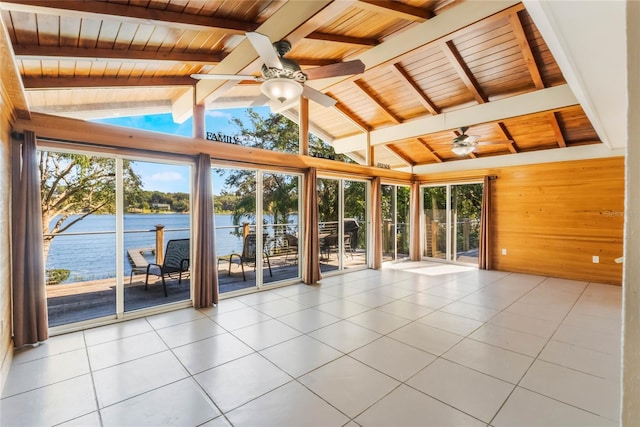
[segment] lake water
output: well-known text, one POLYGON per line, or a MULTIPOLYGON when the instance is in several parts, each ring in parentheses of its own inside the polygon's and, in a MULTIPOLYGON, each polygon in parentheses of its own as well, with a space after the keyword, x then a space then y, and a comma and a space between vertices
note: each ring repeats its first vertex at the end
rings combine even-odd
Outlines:
MULTIPOLYGON (((66 232, 73 233, 92 233, 88 234, 58 235, 53 239, 48 256, 46 269, 68 269, 71 273, 66 283, 115 277, 116 267, 116 254, 115 215, 90 215, 73 226, 66 232)), ((164 244, 169 240, 189 237, 189 226, 190 216, 185 214, 126 214, 124 218, 124 249, 125 258, 124 267, 126 276, 130 275, 131 265, 127 256, 127 249, 155 247, 155 225, 160 224, 165 226, 164 244)), ((215 214, 216 234, 216 254, 225 254, 242 251, 242 238, 233 234, 234 229, 231 215, 215 214)), ((148 261, 155 262, 154 255, 148 255, 148 261)))

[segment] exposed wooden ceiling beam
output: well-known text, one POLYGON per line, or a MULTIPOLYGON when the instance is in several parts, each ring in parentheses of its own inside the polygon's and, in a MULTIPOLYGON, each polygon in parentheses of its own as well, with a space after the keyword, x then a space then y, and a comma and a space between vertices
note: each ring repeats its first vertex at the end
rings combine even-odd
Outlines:
POLYGON ((397 124, 401 123, 403 121, 399 117, 394 114, 391 110, 380 102, 370 90, 366 88, 361 80, 357 80, 353 82, 357 88, 383 112, 385 116, 389 118, 393 122, 397 124))
MULTIPOLYGON (((370 131, 370 145, 383 144, 466 126, 504 120, 508 118, 522 116, 576 105, 577 101, 570 87, 565 84, 498 100, 458 110, 448 111, 435 116, 428 116, 408 121, 401 124, 386 127, 370 131)), ((335 145, 339 151, 356 151, 362 149, 366 144, 366 135, 356 135, 348 137, 337 139, 335 145)))
POLYGON ((434 115, 439 114, 440 110, 420 88, 404 70, 399 64, 392 64, 391 69, 394 74, 417 98, 420 103, 430 112, 434 115))
POLYGON ((515 141, 506 127, 503 122, 497 122, 496 125, 497 126, 499 131, 506 140, 514 141, 510 144, 506 144, 510 152, 514 154, 519 152, 519 149, 515 141))
POLYGON ((199 64, 215 64, 220 62, 225 55, 221 53, 200 53, 166 52, 144 51, 117 49, 92 48, 72 47, 42 46, 24 46, 18 45, 13 47, 17 59, 43 60, 49 59, 77 61, 81 58, 94 61, 102 61, 115 60, 125 62, 138 62, 156 61, 199 64))
POLYGON ((413 177, 410 173, 343 163, 330 160, 254 148, 219 142, 166 134, 159 138, 158 133, 123 127, 88 122, 33 112, 31 120, 18 120, 12 125, 15 131, 33 130, 38 137, 101 145, 107 147, 123 148, 123 141, 127 141, 126 148, 166 154, 171 153, 181 155, 194 156, 200 153, 207 153, 215 160, 219 159, 226 161, 257 165, 268 165, 273 168, 292 168, 305 169, 315 167, 320 171, 357 174, 368 177, 379 176, 385 178, 409 181, 413 177))
POLYGON ((352 113, 343 105, 341 103, 337 103, 333 108, 363 132, 365 133, 370 131, 370 127, 365 123, 363 122, 352 113))
POLYGON ((487 102, 488 98, 483 94, 482 90, 460 54, 454 44, 452 40, 440 43, 441 49, 450 62, 456 72, 467 88, 473 95, 477 102, 480 104, 487 102))
POLYGON ((242 34, 255 30, 259 24, 248 22, 202 15, 196 15, 128 5, 112 2, 92 1, 58 0, 54 1, 46 0, 3 0, 0 4, 0 8, 8 10, 24 12, 73 16, 89 19, 106 20, 115 20, 144 25, 160 25, 187 30, 204 31, 224 30, 228 33, 242 34))
POLYGON ((408 156, 402 152, 396 147, 392 144, 387 145, 383 147, 387 149, 390 151, 390 152, 401 160, 406 164, 410 166, 412 166, 416 165, 416 162, 408 156))
POLYGON ((548 116, 549 118, 550 124, 553 130, 556 137, 557 143, 559 147, 566 147, 566 141, 563 134, 561 129, 555 112, 549 112, 548 116))
POLYGON ((439 156, 427 142, 422 138, 417 138, 418 141, 425 147, 429 154, 435 161, 439 163, 443 163, 444 162, 443 158, 439 156))
POLYGON ((370 38, 363 38, 353 37, 335 34, 331 34, 314 31, 306 36, 307 39, 319 40, 324 41, 347 44, 356 46, 367 47, 371 47, 375 46, 379 44, 378 40, 370 38))
POLYGON ((19 119, 30 119, 30 114, 29 105, 26 98, 21 81, 19 71, 15 61, 11 56, 11 41, 8 35, 4 21, 0 18, 0 56, 2 59, 0 62, 1 89, 3 93, 0 97, 0 102, 3 115, 7 117, 14 115, 19 119))
POLYGON ((22 79, 25 89, 30 90, 56 89, 65 88, 79 88, 114 87, 153 87, 176 86, 191 86, 195 85, 195 81, 189 77, 154 77, 136 78, 108 77, 104 78, 84 77, 76 77, 72 76, 66 77, 40 77, 24 76, 22 79))
POLYGON ((387 14, 393 15, 399 19, 408 20, 418 22, 423 22, 433 17, 434 15, 431 11, 424 9, 412 6, 399 2, 388 0, 360 0, 357 5, 360 8, 374 10, 377 12, 383 11, 387 14))
POLYGON ((540 71, 537 65, 530 45, 528 41, 520 19, 517 12, 509 16, 509 22, 525 60, 528 69, 536 89, 541 89, 545 87, 544 83, 541 76, 540 71))
POLYGON ((87 119, 104 118, 135 115, 156 114, 171 112, 171 102, 163 100, 155 100, 153 101, 119 102, 111 102, 88 104, 66 105, 59 105, 47 107, 40 107, 37 109, 39 113, 52 114, 57 114, 64 113, 65 116, 87 119))

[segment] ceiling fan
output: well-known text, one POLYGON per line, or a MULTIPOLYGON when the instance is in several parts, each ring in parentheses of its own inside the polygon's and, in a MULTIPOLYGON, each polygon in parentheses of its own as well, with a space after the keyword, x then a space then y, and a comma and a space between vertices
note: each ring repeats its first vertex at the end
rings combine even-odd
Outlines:
POLYGON ((510 140, 498 141, 480 141, 481 136, 473 135, 467 135, 466 133, 469 128, 468 126, 459 127, 459 135, 453 138, 452 143, 447 143, 450 147, 451 151, 457 155, 461 156, 468 155, 475 151, 477 146, 482 145, 512 144, 514 142, 510 140))
POLYGON ((282 111, 294 106, 301 94, 326 108, 336 105, 336 100, 315 89, 303 84, 308 80, 364 73, 365 65, 359 60, 354 60, 317 67, 303 71, 295 61, 284 57, 286 53, 290 51, 291 45, 288 41, 282 40, 274 43, 265 35, 255 32, 247 32, 246 36, 260 57, 263 63, 260 76, 250 75, 210 74, 190 74, 193 79, 253 80, 261 83, 261 92, 269 98, 272 109, 282 111))

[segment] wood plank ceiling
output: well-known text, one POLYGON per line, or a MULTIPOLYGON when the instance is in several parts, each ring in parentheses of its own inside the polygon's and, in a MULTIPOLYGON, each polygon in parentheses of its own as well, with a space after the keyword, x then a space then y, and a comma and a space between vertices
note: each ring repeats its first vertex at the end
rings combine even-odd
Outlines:
MULTIPOLYGON (((359 75, 307 82, 338 101, 332 109, 310 102, 310 130, 359 162, 371 161, 397 168, 532 151, 602 143, 584 112, 572 96, 511 111, 506 102, 517 95, 547 97, 552 88, 565 88, 567 82, 523 4, 514 2, 461 2, 453 0, 412 0, 390 1, 356 0, 289 2, 278 0, 257 1, 137 0, 77 1, 72 0, 0 0, 0 13, 10 39, 31 111, 75 117, 108 117, 117 114, 133 115, 171 111, 180 121, 189 115, 194 97, 211 109, 254 105, 260 93, 259 86, 250 82, 194 81, 189 74, 231 72, 259 74, 261 62, 243 35, 249 30, 289 39, 294 47, 287 56, 307 68, 358 58, 366 64, 366 71, 359 75), (461 125, 470 125, 467 133, 491 142, 462 157, 451 152, 451 142, 461 125), (448 127, 445 116, 455 113, 469 121, 448 127), (484 119, 487 106, 495 106, 488 119, 484 119), (429 125, 440 118, 441 124, 429 125)), ((296 120, 296 109, 284 113, 296 120)))

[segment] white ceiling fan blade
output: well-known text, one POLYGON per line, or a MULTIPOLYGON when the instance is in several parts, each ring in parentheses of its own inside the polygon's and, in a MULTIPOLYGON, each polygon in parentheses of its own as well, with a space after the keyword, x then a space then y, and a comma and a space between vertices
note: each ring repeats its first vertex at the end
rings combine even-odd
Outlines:
POLYGON ((251 104, 252 108, 254 106, 263 106, 267 104, 270 100, 266 95, 262 94, 257 97, 254 100, 251 104))
POLYGON ((243 75, 221 74, 190 74, 191 78, 202 80, 256 80, 256 76, 250 75, 243 75))
POLYGON ((282 65, 278 55, 274 48, 270 39, 266 36, 260 33, 254 32, 248 32, 245 34, 265 64, 269 67, 283 69, 282 65))
POLYGON ((308 86, 304 85, 303 87, 303 91, 302 95, 311 100, 323 106, 329 108, 335 106, 337 101, 321 92, 308 86))
POLYGON ((297 97, 285 103, 281 103, 271 100, 269 102, 269 106, 272 113, 276 114, 281 113, 285 111, 298 105, 299 105, 299 97, 297 97))

